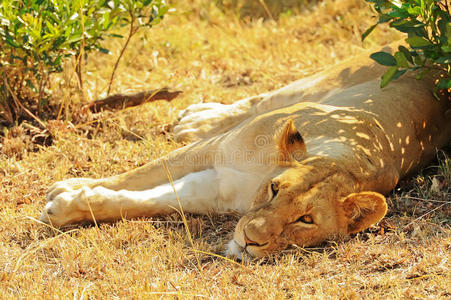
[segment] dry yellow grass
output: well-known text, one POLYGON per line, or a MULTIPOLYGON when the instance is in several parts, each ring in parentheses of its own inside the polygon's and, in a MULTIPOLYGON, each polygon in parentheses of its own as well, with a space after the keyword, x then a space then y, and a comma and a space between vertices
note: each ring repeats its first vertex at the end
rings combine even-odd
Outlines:
MULTIPOLYGON (((5 133, 0 154, 0 298, 77 298, 210 298, 219 299, 346 298, 426 298, 435 299, 451 297, 450 163, 445 154, 441 153, 440 166, 403 183, 390 199, 390 213, 382 223, 344 243, 324 245, 314 249, 290 249, 280 255, 263 260, 237 263, 196 251, 192 248, 180 217, 175 215, 159 219, 142 219, 88 227, 77 227, 61 232, 40 224, 35 220, 43 207, 46 187, 55 181, 75 176, 103 177, 133 168, 181 146, 172 141, 170 130, 179 110, 197 101, 213 101, 229 103, 240 98, 277 88, 363 50, 359 35, 372 23, 373 12, 360 0, 325 0, 299 15, 281 18, 277 21, 249 20, 243 23, 231 16, 225 16, 208 1, 190 0, 175 4, 176 12, 166 18, 162 24, 134 39, 119 67, 113 91, 137 91, 167 86, 185 92, 171 103, 161 101, 114 113, 103 113, 95 123, 71 125, 68 115, 77 105, 71 104, 60 121, 48 122, 54 137, 50 147, 36 149, 18 127, 5 133)), ((238 216, 190 216, 187 221, 197 250, 220 255, 231 235, 238 216)), ((86 98, 94 100, 105 92, 110 73, 121 46, 119 41, 109 41, 107 47, 114 52, 112 56, 94 55, 86 67, 86 98)), ((78 103, 78 94, 71 88, 73 72, 68 68, 67 72, 54 79, 53 88, 57 98, 69 103, 78 103)), ((391 42, 401 36, 387 29, 380 29, 369 38, 364 47, 391 42)))

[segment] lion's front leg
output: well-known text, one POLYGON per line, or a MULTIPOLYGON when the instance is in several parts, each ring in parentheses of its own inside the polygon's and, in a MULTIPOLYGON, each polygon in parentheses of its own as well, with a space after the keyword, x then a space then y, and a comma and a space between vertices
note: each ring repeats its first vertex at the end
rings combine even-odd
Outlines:
POLYGON ((76 190, 64 186, 64 182, 55 184, 55 188, 50 192, 47 204, 41 216, 41 220, 54 226, 59 227, 75 223, 98 221, 107 221, 144 216, 151 216, 167 214, 173 212, 174 208, 179 209, 179 199, 183 210, 187 212, 200 213, 214 212, 218 210, 218 178, 215 170, 210 169, 189 174, 171 183, 164 184, 151 189, 139 191, 121 190, 116 191, 102 186, 90 187, 86 184, 76 190))

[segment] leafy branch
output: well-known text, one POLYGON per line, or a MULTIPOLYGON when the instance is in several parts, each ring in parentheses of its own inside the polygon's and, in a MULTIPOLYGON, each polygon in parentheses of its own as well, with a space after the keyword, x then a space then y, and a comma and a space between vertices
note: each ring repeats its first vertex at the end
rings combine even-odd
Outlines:
POLYGON ((51 91, 49 87, 49 78, 51 74, 61 72, 64 61, 72 58, 75 62, 75 71, 81 98, 83 98, 83 64, 86 60, 89 53, 96 51, 111 53, 108 49, 102 48, 102 41, 107 38, 124 38, 111 31, 119 27, 130 26, 130 32, 117 60, 110 81, 110 89, 118 64, 132 36, 141 28, 148 27, 158 24, 168 10, 168 6, 164 0, 2 0, 0 7, 0 62, 0 77, 8 79, 0 84, 0 116, 9 123, 18 118, 23 108, 36 112, 39 116, 43 107, 48 107, 51 91), (14 98, 19 100, 21 105, 16 105, 14 98))
POLYGON ((114 65, 112 73, 109 81, 107 94, 109 95, 116 71, 118 67, 120 61, 125 51, 128 46, 131 39, 140 29, 146 27, 150 28, 160 22, 164 14, 168 11, 168 7, 166 5, 154 6, 148 6, 153 2, 149 0, 143 1, 125 0, 123 4, 126 11, 126 13, 120 20, 121 26, 125 26, 129 23, 129 32, 125 42, 114 65))
POLYGON ((451 20, 448 0, 393 0, 389 1, 385 0, 365 0, 373 5, 379 16, 378 22, 365 31, 362 37, 362 41, 380 24, 389 23, 389 26, 407 34, 406 42, 410 49, 403 46, 399 46, 398 50, 394 55, 384 52, 373 53, 370 57, 382 65, 389 66, 382 78, 381 87, 385 87, 393 80, 398 78, 408 71, 412 71, 416 72, 416 78, 420 79, 433 70, 441 70, 443 75, 437 83, 435 94, 438 89, 451 89, 451 20))

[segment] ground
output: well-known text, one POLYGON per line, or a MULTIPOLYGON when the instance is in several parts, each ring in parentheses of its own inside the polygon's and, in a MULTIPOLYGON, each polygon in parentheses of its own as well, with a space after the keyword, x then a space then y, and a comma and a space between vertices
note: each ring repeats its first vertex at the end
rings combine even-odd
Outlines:
MULTIPOLYGON (((171 130, 179 110, 199 101, 212 101, 226 103, 280 87, 294 80, 324 69, 341 59, 360 53, 365 48, 388 43, 402 36, 384 27, 376 30, 363 45, 359 37, 374 21, 374 12, 361 0, 328 0, 310 4, 301 12, 284 13, 276 20, 241 18, 229 13, 224 14, 208 1, 190 0, 174 4, 176 10, 159 25, 135 37, 118 70, 113 88, 115 92, 139 91, 167 86, 184 92, 171 103, 160 101, 113 113, 105 113, 81 119, 74 115, 79 95, 73 91, 74 79, 72 68, 53 78, 54 101, 61 101, 64 109, 58 120, 46 123, 53 138, 44 146, 37 145, 26 132, 34 131, 25 124, 4 130, 0 152, 0 287, 2 298, 209 298, 219 299, 226 298, 309 298, 426 298, 435 299, 451 297, 451 234, 450 223, 451 201, 449 148, 437 153, 439 159, 417 175, 402 182, 389 196, 389 213, 381 223, 345 242, 324 244, 316 248, 302 249, 295 246, 279 255, 262 260, 237 262, 220 256, 238 219, 237 215, 187 216, 188 234, 181 217, 176 214, 163 218, 147 218, 59 230, 41 224, 37 220, 44 205, 46 188, 55 181, 73 177, 104 177, 134 168, 181 146, 173 141, 171 130)), ((123 41, 105 41, 111 55, 97 54, 91 57, 85 69, 86 100, 93 100, 104 95, 112 68, 123 41)))

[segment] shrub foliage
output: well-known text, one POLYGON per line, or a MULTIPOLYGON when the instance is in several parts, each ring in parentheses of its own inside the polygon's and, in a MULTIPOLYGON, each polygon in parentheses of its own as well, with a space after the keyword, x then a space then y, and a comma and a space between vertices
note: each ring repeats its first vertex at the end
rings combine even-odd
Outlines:
POLYGON ((134 29, 129 32, 134 33, 141 27, 150 27, 158 23, 169 8, 164 0, 2 0, 0 7, 0 76, 0 112, 4 120, 11 122, 16 119, 19 112, 24 110, 40 113, 42 107, 46 106, 51 93, 48 87, 50 74, 62 71, 63 62, 70 58, 74 59, 80 88, 82 88, 82 61, 87 58, 87 54, 92 51, 110 52, 102 46, 101 41, 108 37, 123 38, 120 34, 112 33, 113 29, 129 25, 134 29))
POLYGON ((447 0, 393 0, 389 1, 385 0, 366 0, 367 2, 372 3, 379 16, 378 22, 367 30, 362 36, 362 40, 366 38, 375 28, 378 24, 387 23, 392 27, 399 31, 407 34, 406 42, 409 46, 409 49, 403 46, 399 46, 398 51, 392 55, 388 53, 382 52, 373 53, 370 57, 382 65, 388 66, 386 73, 382 76, 381 87, 385 87, 388 83, 402 75, 407 71, 413 71, 417 72, 416 77, 420 79, 429 72, 436 69, 443 71, 443 77, 437 82, 437 89, 447 89, 451 88, 451 25, 450 8, 447 0))

